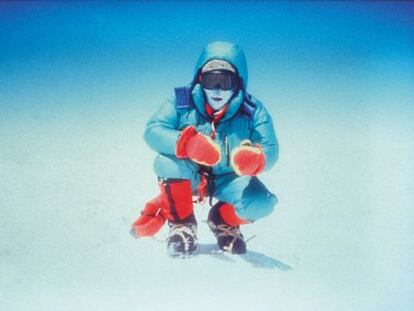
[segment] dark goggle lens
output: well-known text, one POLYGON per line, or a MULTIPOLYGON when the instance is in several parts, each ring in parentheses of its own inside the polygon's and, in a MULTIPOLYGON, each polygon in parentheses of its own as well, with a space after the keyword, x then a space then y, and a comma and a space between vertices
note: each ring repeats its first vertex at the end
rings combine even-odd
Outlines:
POLYGON ((238 79, 237 75, 231 72, 208 72, 201 75, 201 84, 203 88, 208 89, 215 89, 230 90, 236 88, 238 84, 238 79))

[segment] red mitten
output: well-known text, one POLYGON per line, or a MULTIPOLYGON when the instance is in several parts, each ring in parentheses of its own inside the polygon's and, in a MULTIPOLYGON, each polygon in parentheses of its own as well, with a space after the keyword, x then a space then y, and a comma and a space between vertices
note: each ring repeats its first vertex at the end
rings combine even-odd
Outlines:
POLYGON ((146 203, 145 207, 140 216, 133 224, 130 232, 136 238, 148 236, 150 237, 155 235, 162 227, 166 221, 166 220, 160 212, 161 210, 161 197, 157 195, 157 197, 146 203))
POLYGON ((247 140, 242 142, 240 146, 236 148, 232 151, 231 160, 231 164, 236 173, 241 176, 246 175, 250 176, 254 176, 260 173, 264 169, 265 165, 265 155, 259 144, 254 146, 247 140))
POLYGON ((184 128, 177 142, 176 149, 176 154, 178 158, 189 158, 196 163, 203 165, 209 166, 213 166, 220 162, 221 156, 221 152, 220 145, 215 142, 214 140, 207 136, 197 132, 195 128, 191 126, 184 128))

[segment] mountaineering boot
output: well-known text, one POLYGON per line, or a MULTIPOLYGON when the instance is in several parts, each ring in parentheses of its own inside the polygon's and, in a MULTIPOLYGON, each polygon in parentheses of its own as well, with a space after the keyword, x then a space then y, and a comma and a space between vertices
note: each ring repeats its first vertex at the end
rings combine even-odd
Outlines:
POLYGON ((222 202, 218 202, 210 209, 207 221, 210 228, 217 240, 218 245, 222 250, 227 251, 233 254, 242 254, 246 253, 246 243, 238 225, 250 223, 240 218, 235 214, 233 206, 227 203, 222 202))
POLYGON ((197 223, 193 214, 184 221, 175 222, 169 221, 169 234, 167 240, 167 253, 172 257, 188 257, 192 255, 196 252, 197 248, 197 223))
POLYGON ((198 243, 197 240, 197 223, 193 211, 193 207, 191 183, 190 180, 178 179, 166 179, 160 181, 161 197, 163 201, 162 208, 162 215, 168 220, 169 230, 167 241, 167 254, 173 257, 187 257, 192 255, 196 252, 198 243))

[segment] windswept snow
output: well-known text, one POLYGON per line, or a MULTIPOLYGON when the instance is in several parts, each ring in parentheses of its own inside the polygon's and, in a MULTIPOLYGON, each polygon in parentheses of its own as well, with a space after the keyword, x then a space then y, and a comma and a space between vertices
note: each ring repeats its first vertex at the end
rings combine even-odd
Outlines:
POLYGON ((267 218, 243 229, 247 238, 256 235, 248 244, 248 253, 240 257, 219 252, 205 222, 209 206, 196 206, 199 228, 200 246, 198 255, 188 260, 171 259, 166 255, 164 242, 166 228, 154 239, 134 239, 128 234, 129 227, 145 202, 157 193, 157 185, 151 169, 153 154, 139 136, 147 116, 128 119, 121 113, 112 117, 120 121, 77 125, 69 119, 49 120, 22 113, 14 121, 1 123, 0 179, 1 195, 0 304, 2 310, 226 310, 233 308, 240 310, 388 310, 393 306, 399 306, 399 310, 407 310, 412 301, 412 224, 413 182, 410 178, 414 153, 412 127, 405 116, 389 119, 356 124, 353 118, 314 123, 291 115, 276 115, 282 152, 278 167, 261 177, 279 197, 280 201, 275 212, 267 218))

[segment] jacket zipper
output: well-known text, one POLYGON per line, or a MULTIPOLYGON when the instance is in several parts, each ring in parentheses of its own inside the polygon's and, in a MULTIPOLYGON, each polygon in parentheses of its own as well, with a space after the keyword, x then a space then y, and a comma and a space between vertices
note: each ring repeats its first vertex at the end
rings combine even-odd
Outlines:
POLYGON ((228 136, 225 136, 225 152, 226 156, 227 166, 230 166, 230 154, 228 140, 228 136))

